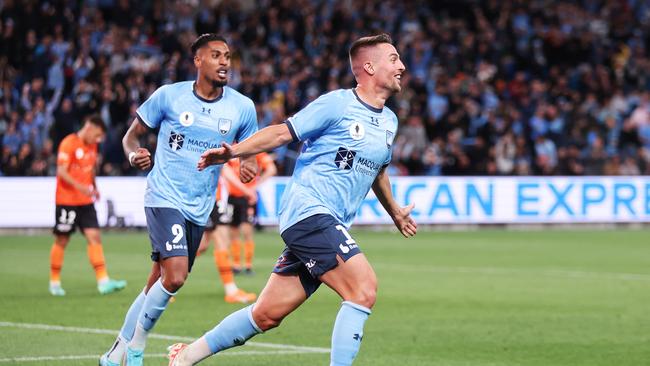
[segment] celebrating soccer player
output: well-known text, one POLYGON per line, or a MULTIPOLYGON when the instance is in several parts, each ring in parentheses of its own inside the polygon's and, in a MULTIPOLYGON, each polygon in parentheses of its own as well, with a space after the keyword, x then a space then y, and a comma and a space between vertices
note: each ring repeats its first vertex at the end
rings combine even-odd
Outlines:
POLYGON ((292 141, 304 141, 305 147, 297 162, 292 178, 283 195, 280 212, 280 232, 286 246, 257 302, 228 316, 215 327, 190 345, 176 344, 169 348, 170 365, 193 365, 215 353, 243 344, 254 335, 278 326, 283 319, 303 303, 323 282, 340 295, 343 301, 334 325, 331 350, 331 366, 351 365, 359 349, 363 336, 363 327, 375 302, 377 283, 375 273, 354 239, 347 230, 362 202, 371 187, 401 233, 407 238, 416 234, 417 226, 410 216, 413 205, 401 207, 394 201, 386 168, 391 159, 391 147, 398 123, 396 115, 384 106, 386 99, 401 89, 400 82, 405 68, 389 35, 382 35, 360 38, 350 48, 350 61, 358 86, 354 89, 333 91, 318 98, 283 124, 265 128, 242 143, 209 150, 202 155, 197 168, 202 170, 236 157, 245 157, 269 150, 292 141))
MULTIPOLYGON (((190 46, 197 71, 196 81, 181 82, 160 87, 137 110, 137 116, 123 139, 124 149, 131 165, 144 170, 154 166, 147 178, 147 187, 145 195, 145 211, 152 250, 151 258, 154 262, 146 287, 129 308, 118 338, 108 352, 100 358, 100 365, 119 365, 125 352, 127 366, 142 365, 147 336, 165 309, 171 297, 180 289, 192 267, 205 224, 215 201, 214 194, 221 167, 211 167, 200 172, 195 169, 202 153, 209 148, 244 140, 257 131, 257 118, 253 101, 227 86, 231 54, 226 40, 215 34, 203 34, 190 46), (139 146, 139 137, 150 131, 157 131, 158 141, 154 160, 148 150, 139 146)), ((243 159, 239 175, 242 181, 250 181, 256 174, 255 157, 243 159)))
POLYGON ((82 127, 78 132, 69 135, 63 139, 58 149, 57 164, 55 225, 53 229, 55 240, 50 252, 50 277, 49 292, 55 296, 64 296, 65 292, 61 285, 60 275, 64 258, 64 251, 70 240, 70 236, 78 226, 87 240, 87 253, 91 264, 95 270, 98 290, 102 295, 121 290, 126 286, 126 281, 110 279, 107 272, 97 217, 94 205, 95 201, 100 195, 95 183, 95 172, 97 156, 97 144, 101 142, 105 135, 106 127, 102 119, 97 115, 93 115, 86 118, 82 127))

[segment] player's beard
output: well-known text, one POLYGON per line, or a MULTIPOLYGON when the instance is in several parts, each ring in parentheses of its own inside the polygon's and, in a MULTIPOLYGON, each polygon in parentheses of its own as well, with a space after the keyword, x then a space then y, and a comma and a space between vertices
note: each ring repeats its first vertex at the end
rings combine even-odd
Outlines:
POLYGON ((214 89, 223 87, 227 85, 228 81, 227 79, 223 80, 224 81, 220 80, 212 79, 213 80, 209 80, 209 81, 211 85, 214 89))

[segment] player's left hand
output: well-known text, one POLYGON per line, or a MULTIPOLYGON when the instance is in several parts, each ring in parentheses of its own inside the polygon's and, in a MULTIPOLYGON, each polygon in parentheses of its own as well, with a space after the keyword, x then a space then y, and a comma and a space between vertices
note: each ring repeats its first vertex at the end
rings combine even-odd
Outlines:
POLYGON ((253 163, 250 163, 245 160, 241 160, 240 171, 240 181, 244 183, 248 183, 249 182, 255 178, 257 174, 257 164, 253 163))
POLYGON ((197 165, 197 169, 201 171, 208 167, 212 165, 223 164, 232 158, 232 146, 224 142, 222 143, 222 147, 209 149, 202 153, 197 165))
POLYGON ((407 238, 416 235, 417 231, 417 224, 410 215, 410 214, 416 204, 412 203, 405 207, 400 207, 397 212, 393 213, 392 218, 397 228, 399 229, 403 236, 407 238))

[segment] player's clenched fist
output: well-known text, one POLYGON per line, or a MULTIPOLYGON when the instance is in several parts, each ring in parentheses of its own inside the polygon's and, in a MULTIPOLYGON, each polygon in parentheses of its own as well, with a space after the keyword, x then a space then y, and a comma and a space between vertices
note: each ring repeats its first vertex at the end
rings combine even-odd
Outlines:
POLYGON ((145 170, 150 168, 152 164, 151 155, 149 151, 145 148, 139 148, 134 152, 129 153, 129 161, 130 165, 137 168, 141 170, 145 170))

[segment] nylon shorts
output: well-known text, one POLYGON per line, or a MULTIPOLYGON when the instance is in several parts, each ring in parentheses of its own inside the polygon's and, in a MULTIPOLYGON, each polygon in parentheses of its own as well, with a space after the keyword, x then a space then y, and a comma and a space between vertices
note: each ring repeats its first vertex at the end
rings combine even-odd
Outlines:
POLYGON ((361 252, 357 243, 350 235, 345 227, 336 220, 333 216, 325 214, 318 214, 307 218, 286 229, 281 235, 286 245, 273 270, 274 273, 283 274, 298 275, 308 297, 316 291, 321 283, 320 276, 338 265, 337 256, 341 257, 344 262, 361 252))
POLYGON ((152 252, 151 257, 152 261, 158 262, 162 259, 177 256, 184 256, 188 257, 188 271, 191 271, 200 243, 204 229, 204 227, 196 224, 186 219, 178 210, 171 208, 167 208, 145 207, 145 212, 148 230, 152 248, 152 252))
POLYGON ((78 206, 70 205, 56 205, 55 212, 55 224, 53 228, 53 234, 66 235, 72 234, 78 226, 82 232, 85 228, 99 228, 96 210, 93 204, 92 204, 78 206))

